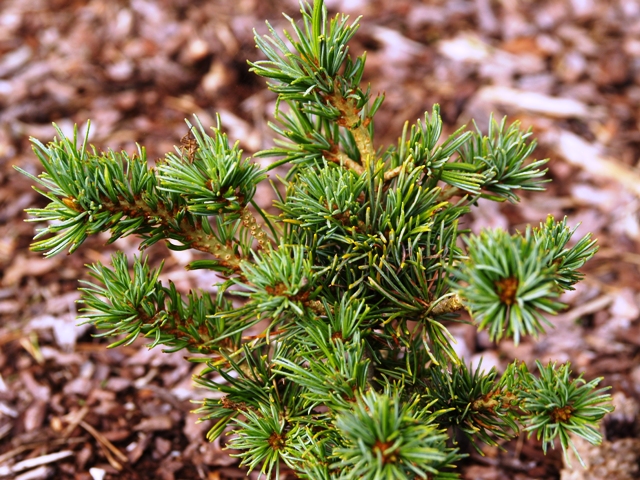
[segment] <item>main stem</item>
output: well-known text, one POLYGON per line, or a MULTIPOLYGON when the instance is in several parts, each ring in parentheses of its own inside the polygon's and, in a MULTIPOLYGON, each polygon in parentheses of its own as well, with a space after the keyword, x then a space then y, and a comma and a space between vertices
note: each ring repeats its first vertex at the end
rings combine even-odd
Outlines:
POLYGON ((191 248, 215 255, 222 266, 228 268, 236 273, 240 272, 240 264, 242 259, 237 256, 232 246, 221 243, 214 235, 206 233, 202 228, 192 224, 185 216, 180 222, 178 231, 169 220, 175 215, 169 211, 163 203, 159 202, 155 211, 142 199, 137 197, 132 203, 122 197, 118 197, 118 205, 106 199, 102 204, 112 212, 124 211, 127 216, 134 217, 144 216, 147 222, 159 222, 170 232, 185 239, 191 248))
POLYGON ((370 163, 375 157, 375 151, 368 127, 369 122, 368 118, 363 120, 360 116, 360 111, 357 107, 355 100, 351 98, 347 98, 343 97, 339 90, 336 89, 335 93, 329 96, 329 102, 333 106, 338 109, 341 115, 337 123, 345 127, 351 132, 353 136, 361 156, 361 163, 366 171, 370 163))

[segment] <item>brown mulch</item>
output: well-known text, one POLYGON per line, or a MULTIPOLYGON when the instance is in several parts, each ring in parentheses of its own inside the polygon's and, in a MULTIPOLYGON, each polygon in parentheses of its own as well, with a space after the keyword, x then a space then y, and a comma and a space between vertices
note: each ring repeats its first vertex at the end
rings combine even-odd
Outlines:
MULTIPOLYGON (((209 395, 190 380, 199 367, 185 362, 180 354, 165 355, 140 343, 111 350, 86 327, 76 327, 77 280, 88 277, 83 264, 107 261, 113 248, 135 251, 135 239, 123 239, 107 249, 104 237, 90 239, 76 254, 47 260, 28 250, 35 226, 24 222, 23 208, 45 205, 28 180, 13 170, 12 164, 37 174, 40 168, 28 144, 29 135, 46 142, 54 136, 53 121, 68 133, 92 120, 90 141, 101 148, 134 150, 136 142, 146 146, 150 159, 161 157, 187 132, 183 119, 196 113, 204 125, 213 125, 218 112, 229 135, 250 153, 270 145, 271 134, 267 126, 276 99, 248 69, 246 59, 258 60, 251 29, 264 33, 267 18, 278 28, 287 24, 279 12, 297 15, 297 1, 221 0, 210 1, 3 0, 0 10, 0 478, 40 479, 226 479, 247 477, 220 441, 206 442, 207 422, 196 424, 193 401, 209 395)), ((552 0, 531 2, 478 0, 326 0, 332 10, 365 15, 352 51, 368 50, 367 80, 387 97, 376 123, 380 145, 395 142, 405 120, 415 120, 438 101, 449 131, 473 118, 484 128, 491 112, 531 125, 540 141, 538 157, 551 157, 549 176, 554 180, 545 193, 526 195, 520 205, 481 203, 468 226, 475 231, 486 225, 522 230, 527 223, 537 224, 550 213, 578 226, 577 237, 593 231, 601 250, 585 269, 588 278, 563 299, 570 307, 552 321, 557 326, 537 342, 528 339, 516 347, 510 341, 495 345, 469 327, 454 329, 462 355, 502 368, 510 359, 570 361, 588 380, 601 375, 614 394, 618 410, 606 424, 607 454, 589 451, 589 470, 563 473, 563 480, 640 478, 636 460, 614 462, 609 471, 596 469, 597 455, 612 455, 626 444, 638 449, 638 401, 640 397, 640 86, 640 4, 634 0, 552 0)), ((484 457, 474 455, 462 467, 465 480, 559 479, 564 464, 557 450, 544 457, 533 439, 506 444, 507 453, 488 448, 484 457)), ((191 255, 154 246, 149 252, 153 259, 167 258, 164 275, 184 290, 210 287, 213 278, 183 270, 191 255)))

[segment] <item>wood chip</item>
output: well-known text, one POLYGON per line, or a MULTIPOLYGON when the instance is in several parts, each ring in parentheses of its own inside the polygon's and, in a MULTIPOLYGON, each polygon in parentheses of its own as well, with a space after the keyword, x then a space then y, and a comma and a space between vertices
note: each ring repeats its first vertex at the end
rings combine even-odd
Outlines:
POLYGON ((477 99, 491 104, 506 107, 518 111, 525 111, 530 113, 543 115, 555 118, 579 118, 588 119, 597 118, 602 114, 595 109, 589 107, 585 104, 574 99, 555 97, 535 92, 519 90, 511 88, 499 86, 487 86, 480 89, 477 95, 477 99))
POLYGON ((59 452, 28 459, 17 463, 11 466, 6 466, 4 465, 0 466, 0 476, 6 476, 24 471, 33 468, 55 462, 73 455, 72 450, 65 450, 59 452))
POLYGON ((28 432, 34 431, 42 427, 47 411, 47 402, 40 400, 34 400, 25 411, 23 417, 23 422, 25 430, 28 432))
POLYGON ((40 480, 49 478, 53 475, 54 469, 50 466, 46 466, 44 465, 24 473, 16 476, 14 480, 40 480))
POLYGON ((640 197, 640 172, 625 165, 611 158, 607 158, 603 153, 604 147, 590 143, 574 133, 564 130, 550 131, 544 135, 545 144, 554 146, 567 162, 586 171, 599 180, 612 180, 617 182, 630 192, 640 197))
POLYGON ((160 415, 156 416, 143 419, 140 423, 133 427, 133 431, 158 431, 169 430, 173 427, 173 422, 170 416, 166 415, 160 415))
POLYGON ((611 295, 603 295, 590 301, 584 303, 574 308, 567 312, 561 314, 556 317, 555 322, 560 323, 571 324, 582 317, 604 309, 612 303, 615 298, 611 295))
POLYGON ((138 440, 132 443, 127 446, 128 458, 131 465, 135 464, 140 458, 150 443, 152 436, 146 433, 139 433, 138 440))
POLYGON ((96 468, 91 468, 90 467, 89 472, 93 480, 102 480, 105 478, 106 472, 104 469, 96 468))
POLYGON ((53 258, 47 259, 39 257, 28 257, 23 254, 18 254, 12 264, 6 270, 1 282, 0 283, 4 286, 18 285, 21 279, 25 276, 40 276, 53 270, 59 266, 60 262, 60 258, 53 258))

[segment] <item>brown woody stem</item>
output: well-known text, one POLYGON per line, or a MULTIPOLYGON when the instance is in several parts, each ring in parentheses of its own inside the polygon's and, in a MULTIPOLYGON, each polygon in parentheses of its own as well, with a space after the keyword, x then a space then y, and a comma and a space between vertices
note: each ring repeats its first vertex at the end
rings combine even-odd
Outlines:
POLYGON ((258 223, 248 207, 245 207, 242 213, 242 220, 243 226, 249 230, 251 234, 258 242, 260 249, 265 249, 268 243, 268 237, 266 233, 258 223))
POLYGON ((132 203, 120 197, 117 204, 109 200, 103 202, 104 207, 113 212, 123 211, 127 216, 135 218, 142 216, 151 224, 158 223, 164 226, 168 231, 183 237, 191 248, 211 254, 218 258, 220 265, 231 270, 236 273, 240 273, 240 264, 242 260, 234 251, 233 246, 229 244, 222 244, 214 235, 206 233, 198 224, 193 224, 186 218, 182 218, 178 229, 168 220, 175 217, 176 212, 169 211, 163 203, 159 202, 156 208, 152 209, 144 200, 136 197, 132 203))
POLYGON ((360 175, 364 174, 364 169, 362 165, 353 160, 344 153, 342 152, 337 152, 326 155, 327 159, 334 162, 345 166, 351 170, 360 175))
POLYGON ((384 181, 389 181, 394 178, 398 176, 402 170, 402 165, 399 166, 394 168, 384 173, 384 181))
POLYGON ((329 102, 340 111, 341 115, 338 121, 339 124, 347 128, 353 135, 362 159, 362 163, 366 169, 369 164, 375 157, 375 152, 370 134, 368 128, 368 119, 362 120, 359 115, 360 111, 357 107, 354 99, 350 98, 344 98, 337 88, 335 93, 329 96, 329 102))

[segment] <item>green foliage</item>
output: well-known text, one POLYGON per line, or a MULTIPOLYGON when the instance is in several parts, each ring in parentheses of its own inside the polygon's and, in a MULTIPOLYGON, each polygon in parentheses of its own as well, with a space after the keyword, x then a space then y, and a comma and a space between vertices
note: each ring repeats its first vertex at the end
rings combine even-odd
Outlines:
POLYGON ((540 179, 547 171, 538 169, 545 164, 547 160, 541 160, 525 163, 536 147, 535 140, 527 143, 527 139, 532 135, 531 130, 523 133, 520 129, 519 121, 507 126, 505 117, 499 124, 493 117, 489 126, 489 130, 486 136, 479 131, 473 133, 472 139, 464 145, 460 152, 461 157, 464 163, 476 166, 476 171, 484 173, 485 177, 483 188, 487 193, 483 196, 500 201, 507 199, 516 202, 519 198, 514 191, 519 189, 539 191, 544 189, 541 184, 549 180, 540 179))
POLYGON ((97 336, 119 336, 123 337, 109 346, 113 347, 131 343, 141 334, 145 337, 155 338, 151 346, 161 344, 171 347, 166 351, 176 351, 185 348, 194 353, 210 353, 216 349, 216 345, 211 345, 210 341, 224 331, 224 324, 219 320, 211 318, 219 307, 222 311, 228 308, 225 298, 219 295, 217 306, 209 294, 200 294, 190 292, 185 301, 172 282, 167 288, 158 279, 161 269, 153 270, 148 267, 146 260, 142 263, 139 258, 134 258, 131 275, 129 263, 123 253, 117 253, 112 257, 113 269, 106 267, 99 263, 89 266, 91 276, 98 281, 100 285, 86 281, 80 281, 87 286, 80 289, 83 293, 83 302, 86 306, 83 310, 86 321, 105 331, 97 336))
POLYGON ((591 240, 591 234, 587 234, 570 248, 565 248, 575 231, 568 228, 566 224, 566 218, 561 222, 556 222, 550 215, 545 223, 541 223, 539 228, 533 229, 533 236, 540 245, 542 249, 548 256, 548 264, 555 270, 554 279, 559 288, 563 290, 573 290, 572 286, 583 278, 583 274, 578 271, 596 252, 595 240, 591 240))
POLYGON ((286 318, 294 320, 305 315, 305 311, 309 306, 309 301, 314 295, 309 295, 309 287, 313 281, 314 274, 310 261, 305 258, 303 248, 299 246, 282 245, 276 250, 267 252, 263 254, 257 254, 252 264, 246 263, 241 266, 245 278, 237 283, 246 287, 248 291, 239 294, 249 296, 250 301, 258 316, 270 319, 272 324, 286 318))
MULTIPOLYGON (((312 99, 319 100, 323 94, 332 94, 338 91, 344 96, 355 95, 350 91, 352 87, 358 88, 364 69, 364 56, 358 58, 354 63, 349 54, 348 43, 358 29, 357 20, 349 24, 348 16, 338 15, 328 22, 326 9, 321 2, 316 2, 313 10, 305 3, 301 3, 303 26, 299 26, 293 19, 289 18, 295 37, 285 31, 285 37, 293 46, 294 52, 290 51, 289 47, 276 31, 267 23, 270 35, 265 37, 255 36, 256 44, 269 60, 250 63, 255 74, 277 81, 269 84, 270 89, 279 94, 279 99, 305 102, 312 99)), ((305 107, 312 113, 335 119, 340 118, 340 112, 325 108, 319 101, 305 103, 305 107)), ((360 92, 355 94, 358 102, 362 108, 367 101, 367 97, 360 92)))
POLYGON ((397 392, 386 392, 379 394, 373 390, 358 399, 357 403, 350 411, 338 415, 335 422, 337 428, 343 439, 344 444, 335 450, 339 460, 331 466, 340 471, 339 478, 380 479, 415 478, 430 478, 437 479, 456 478, 457 476, 442 471, 451 467, 453 462, 461 458, 457 451, 446 445, 447 436, 444 430, 438 429, 434 420, 436 416, 423 407, 419 407, 420 400, 417 396, 410 400, 403 400, 397 392))
POLYGON ((546 453, 547 448, 554 445, 554 440, 558 437, 565 454, 571 445, 581 463, 583 462, 571 441, 570 434, 578 435, 593 444, 601 443, 602 436, 595 426, 605 415, 614 409, 608 404, 608 396, 604 393, 606 389, 595 390, 599 380, 585 382, 581 376, 575 379, 570 378, 570 363, 565 363, 558 368, 551 362, 545 367, 536 362, 540 374, 539 378, 529 373, 523 365, 519 374, 523 380, 520 396, 523 400, 522 407, 524 413, 525 430, 536 433, 537 439, 542 439, 543 449, 546 453))
POLYGON ((291 440, 298 435, 299 426, 294 426, 293 430, 287 431, 289 424, 285 419, 280 417, 280 412, 274 400, 268 405, 262 404, 258 411, 247 410, 243 412, 244 420, 235 420, 238 428, 238 435, 231 440, 229 447, 240 451, 236 456, 242 458, 241 466, 246 464, 251 470, 260 464, 267 477, 271 478, 273 472, 275 472, 275 478, 279 478, 280 463, 285 460, 286 456, 297 452, 289 452, 291 440))
POLYGON ((493 368, 486 374, 482 369, 481 363, 473 372, 465 363, 453 367, 449 370, 431 369, 428 377, 422 378, 420 382, 430 398, 434 398, 434 408, 439 408, 444 412, 439 420, 442 426, 458 428, 479 452, 479 442, 495 446, 499 445, 498 440, 510 439, 518 433, 517 413, 518 403, 512 388, 507 387, 506 382, 514 377, 513 372, 514 364, 508 367, 501 379, 497 380, 497 371, 493 368))
POLYGON ((89 235, 111 231, 110 242, 129 234, 141 238, 141 250, 163 240, 172 249, 196 249, 209 255, 190 264, 187 268, 216 270, 222 281, 208 292, 179 293, 172 283, 164 286, 144 256, 130 261, 121 253, 114 254, 111 267, 97 263, 88 267, 93 280, 84 282, 82 318, 119 345, 143 337, 171 351, 185 349, 208 366, 195 381, 218 395, 203 400, 197 413, 215 423, 207 438, 226 435, 242 464, 272 479, 285 464, 304 479, 361 479, 457 478, 454 465, 465 455, 455 444, 462 434, 481 452, 480 444, 499 445, 523 431, 541 438, 545 451, 557 438, 564 451, 571 447, 570 433, 598 444, 597 422, 611 409, 610 399, 597 384, 570 377, 569 365, 539 367, 539 378, 514 361, 502 374, 471 367, 456 355, 448 325, 466 308, 478 329, 487 329, 493 340, 536 335, 553 325, 545 316, 563 308, 557 297, 583 277, 578 270, 597 250, 589 235, 572 245, 573 230, 551 218, 521 234, 489 229, 472 236, 457 224, 482 199, 517 202, 519 190, 542 190, 545 160, 531 160, 536 141, 516 123, 491 121, 487 135, 463 127, 446 137, 438 105, 413 125, 406 124, 396 146, 375 147, 373 119, 384 100, 360 85, 366 57, 351 58, 347 44, 359 26, 342 14, 330 19, 322 1, 302 5, 302 25, 290 19, 294 32, 282 38, 270 27, 268 36, 255 38, 266 59, 252 64, 252 71, 268 79, 279 100, 273 129, 279 137, 274 147, 255 155, 278 158, 264 171, 224 135, 219 124, 209 134, 196 119, 176 150, 149 168, 143 147, 135 153, 103 151, 63 135, 46 144, 34 139, 34 150, 45 171, 33 179, 49 204, 28 210, 32 222, 45 222, 31 248, 49 255, 76 250, 89 235), (267 170, 287 163, 290 168, 274 206, 278 215, 267 215, 253 200, 258 183, 266 179, 267 170))
POLYGON ((204 215, 234 213, 239 217, 239 213, 253 197, 258 183, 266 177, 257 165, 242 157, 242 152, 238 147, 238 142, 230 148, 226 135, 219 130, 219 126, 214 131, 215 137, 207 136, 199 122, 199 130, 195 129, 187 122, 198 146, 191 158, 186 158, 183 151, 178 155, 171 153, 167 155, 166 161, 158 165, 158 177, 161 184, 160 189, 177 194, 186 201, 188 212, 197 215, 204 215))
POLYGON ((537 243, 530 236, 524 237, 518 234, 510 235, 501 229, 484 231, 478 236, 470 236, 466 238, 470 258, 456 272, 458 279, 467 285, 456 285, 471 313, 479 323, 479 328, 488 328, 491 340, 499 340, 504 335, 513 336, 516 345, 523 334, 536 334, 544 331, 543 324, 552 325, 541 313, 544 312, 552 314, 563 308, 562 304, 553 300, 558 294, 553 271, 549 265, 551 263, 537 243))

